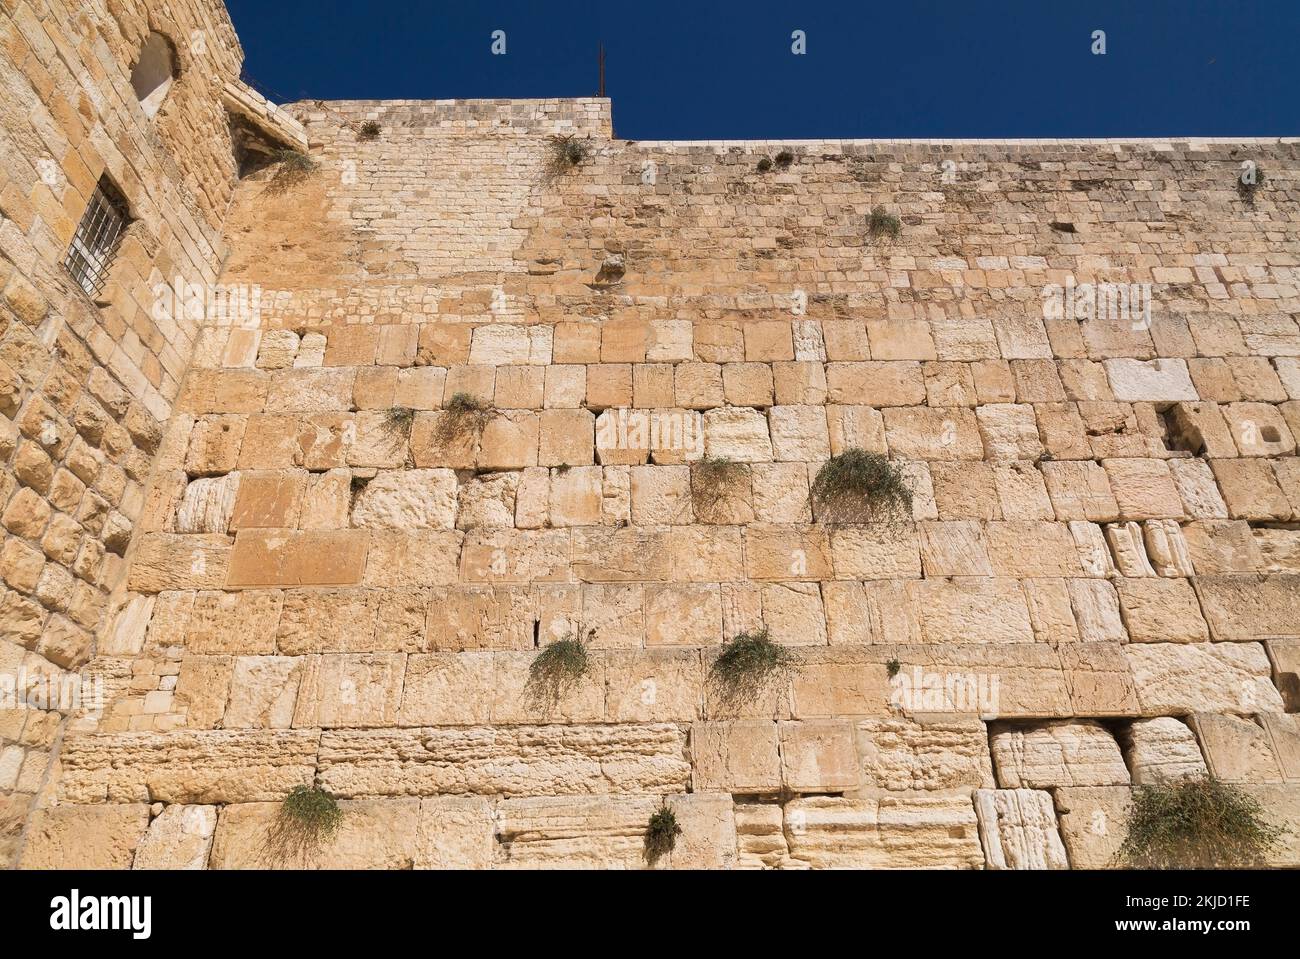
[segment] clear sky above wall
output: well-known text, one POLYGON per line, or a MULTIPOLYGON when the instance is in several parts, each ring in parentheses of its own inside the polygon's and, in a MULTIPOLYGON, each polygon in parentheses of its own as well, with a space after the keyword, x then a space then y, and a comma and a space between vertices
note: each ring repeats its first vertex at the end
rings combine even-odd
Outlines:
POLYGON ((1300 134, 1300 1, 1127 0, 1116 2, 910 0, 834 2, 674 0, 492 0, 483 3, 430 0, 226 0, 247 54, 246 75, 275 99, 572 97, 597 93, 597 46, 606 47, 606 93, 613 98, 616 135, 632 139, 870 137, 1003 137, 1251 136, 1300 134), (1104 31, 1104 53, 1096 53, 1095 31, 1104 31))

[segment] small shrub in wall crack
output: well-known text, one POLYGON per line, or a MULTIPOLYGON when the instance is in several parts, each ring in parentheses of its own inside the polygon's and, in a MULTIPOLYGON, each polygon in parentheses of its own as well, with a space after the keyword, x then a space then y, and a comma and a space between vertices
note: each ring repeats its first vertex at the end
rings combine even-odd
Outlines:
POLYGON ((653 867, 661 857, 670 853, 675 849, 677 838, 682 832, 673 809, 665 803, 650 818, 644 837, 644 857, 647 863, 653 867))
POLYGON ((343 819, 343 813, 334 797, 320 787, 297 786, 285 797, 266 837, 266 850, 275 860, 305 862, 334 838, 343 819))

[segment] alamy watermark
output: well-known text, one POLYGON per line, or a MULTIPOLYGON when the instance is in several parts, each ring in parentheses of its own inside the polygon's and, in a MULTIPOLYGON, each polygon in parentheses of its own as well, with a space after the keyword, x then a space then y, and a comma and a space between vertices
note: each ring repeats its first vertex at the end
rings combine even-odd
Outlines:
POLYGON ((188 282, 178 275, 171 283, 157 283, 153 288, 152 318, 156 322, 187 320, 222 326, 256 328, 260 325, 264 296, 262 288, 256 284, 208 284, 188 282))
POLYGON ((927 672, 920 665, 907 670, 901 670, 890 679, 890 704, 909 713, 925 712, 930 713, 954 712, 959 713, 973 713, 984 719, 996 718, 999 711, 999 678, 997 674, 981 674, 969 672, 927 672))
POLYGON ((1096 320, 1128 322, 1134 331, 1149 329, 1151 325, 1151 283, 1076 283, 1073 277, 1068 277, 1065 284, 1048 284, 1042 290, 1043 318, 1049 320, 1096 320))
POLYGON ((600 449, 653 450, 679 451, 694 456, 702 456, 704 451, 703 420, 698 411, 684 410, 651 410, 616 408, 602 412, 596 422, 596 445, 600 449))
POLYGON ((104 686, 102 676, 84 676, 76 674, 55 674, 44 672, 30 674, 21 666, 15 673, 0 673, 0 710, 20 710, 31 709, 45 711, 95 713, 102 712, 104 705, 104 686))

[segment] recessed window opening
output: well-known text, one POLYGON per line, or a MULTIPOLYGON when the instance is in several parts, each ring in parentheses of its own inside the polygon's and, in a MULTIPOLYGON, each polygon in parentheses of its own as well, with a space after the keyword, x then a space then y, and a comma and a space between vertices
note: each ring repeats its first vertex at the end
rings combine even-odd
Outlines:
POLYGON ((128 205, 126 199, 106 176, 100 178, 71 242, 64 265, 88 296, 95 297, 103 287, 111 261, 120 243, 122 234, 130 221, 128 205))

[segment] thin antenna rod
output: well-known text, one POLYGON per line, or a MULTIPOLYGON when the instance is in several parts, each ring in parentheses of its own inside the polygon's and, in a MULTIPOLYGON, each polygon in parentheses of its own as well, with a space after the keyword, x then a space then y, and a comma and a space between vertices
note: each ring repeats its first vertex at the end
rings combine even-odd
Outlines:
POLYGON ((599 45, 599 54, 598 58, 599 70, 599 82, 598 97, 605 98, 605 51, 602 41, 599 45))

